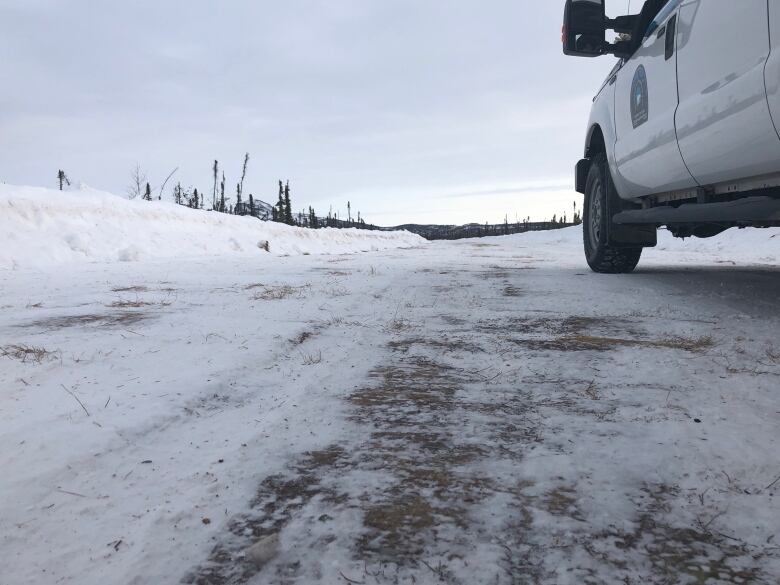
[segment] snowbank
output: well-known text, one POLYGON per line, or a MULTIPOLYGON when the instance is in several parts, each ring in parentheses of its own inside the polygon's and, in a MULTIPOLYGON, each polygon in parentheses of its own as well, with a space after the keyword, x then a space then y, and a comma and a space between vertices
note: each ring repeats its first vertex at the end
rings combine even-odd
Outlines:
POLYGON ((271 255, 320 254, 339 254, 418 246, 426 241, 410 232, 372 232, 354 229, 341 230, 337 229, 308 230, 244 217, 188 209, 168 202, 129 200, 109 193, 88 189, 62 192, 50 189, 0 185, 0 269, 41 268, 58 264, 83 261, 130 261, 159 258, 228 255, 264 255, 266 242, 271 255))
MULTIPOLYGON (((746 265, 750 264, 777 265, 780 261, 780 228, 759 229, 755 228, 730 229, 712 238, 705 239, 691 238, 682 239, 673 237, 667 230, 658 230, 658 246, 644 251, 639 267, 661 264, 666 265, 682 263, 689 264, 715 262, 721 264, 746 265)), ((537 257, 546 257, 560 265, 582 266, 584 261, 582 249, 582 226, 577 226, 558 230, 501 236, 503 238, 516 240, 519 246, 533 246, 537 257)))

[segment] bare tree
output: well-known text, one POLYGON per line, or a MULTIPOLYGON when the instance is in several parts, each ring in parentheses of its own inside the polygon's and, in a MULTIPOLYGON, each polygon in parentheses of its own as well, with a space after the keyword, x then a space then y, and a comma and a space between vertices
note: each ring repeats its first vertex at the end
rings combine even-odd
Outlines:
POLYGON ((131 171, 131 183, 127 189, 127 194, 129 199, 134 199, 144 194, 144 190, 147 179, 146 175, 142 170, 139 164, 137 162, 135 166, 131 171))
POLYGON ((239 189, 239 195, 243 195, 243 186, 246 175, 248 162, 249 162, 249 155, 248 151, 245 155, 239 189))
POLYGON ((167 183, 178 170, 179 167, 176 167, 167 177, 160 188, 159 194, 158 196, 158 200, 161 200, 162 195, 165 187, 167 183))

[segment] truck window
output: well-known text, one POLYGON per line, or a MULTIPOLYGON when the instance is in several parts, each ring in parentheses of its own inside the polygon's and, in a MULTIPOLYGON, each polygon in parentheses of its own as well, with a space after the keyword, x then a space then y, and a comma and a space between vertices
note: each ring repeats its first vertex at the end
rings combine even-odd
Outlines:
POLYGON ((649 25, 643 37, 643 41, 655 32, 659 27, 677 8, 682 2, 682 0, 669 0, 658 13, 649 25))

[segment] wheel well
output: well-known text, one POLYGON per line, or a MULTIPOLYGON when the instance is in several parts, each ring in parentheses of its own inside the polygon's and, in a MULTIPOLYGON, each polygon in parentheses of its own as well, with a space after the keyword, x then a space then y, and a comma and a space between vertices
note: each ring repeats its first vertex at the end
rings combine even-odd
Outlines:
POLYGON ((602 129, 596 124, 589 129, 586 141, 585 153, 585 158, 577 163, 575 174, 575 188, 577 192, 584 194, 588 175, 593 159, 601 154, 606 155, 606 149, 602 129))
POLYGON ((585 156, 587 158, 591 158, 600 153, 606 154, 606 147, 602 130, 599 125, 594 125, 589 131, 586 143, 585 156))

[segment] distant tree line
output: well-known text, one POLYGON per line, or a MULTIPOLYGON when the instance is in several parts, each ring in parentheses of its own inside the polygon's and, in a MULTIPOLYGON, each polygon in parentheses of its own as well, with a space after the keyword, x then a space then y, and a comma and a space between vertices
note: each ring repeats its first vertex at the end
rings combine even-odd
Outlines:
MULTIPOLYGON (((225 172, 220 170, 219 160, 214 160, 211 170, 213 181, 210 205, 206 202, 206 193, 196 187, 183 187, 180 181, 173 186, 173 199, 175 203, 189 208, 243 216, 251 216, 263 220, 316 229, 325 227, 379 229, 376 225, 367 224, 358 211, 357 217, 353 219, 351 202, 347 203, 347 219, 340 218, 338 214, 330 211, 327 216, 319 216, 311 206, 298 212, 294 211, 289 181, 278 181, 278 202, 273 205, 255 197, 252 193, 244 196, 244 187, 251 155, 245 153, 240 178, 236 184, 234 200, 227 190, 227 181, 225 172)), ((126 192, 129 199, 141 198, 146 201, 161 200, 166 185, 177 171, 178 167, 171 172, 159 188, 153 188, 138 163, 131 170, 131 182, 126 192)), ((71 184, 63 170, 59 170, 57 177, 60 190, 71 184)))
MULTIPOLYGON (((184 188, 180 181, 173 186, 173 199, 176 204, 190 208, 242 216, 251 216, 263 220, 314 229, 330 227, 335 228, 355 228, 371 230, 405 229, 429 239, 455 239, 503 235, 532 231, 555 229, 582 224, 581 214, 574 201, 571 223, 565 213, 559 217, 555 214, 550 221, 531 222, 530 217, 510 223, 507 215, 502 224, 470 224, 459 226, 409 224, 392 228, 382 228, 366 222, 359 211, 353 218, 351 201, 347 201, 347 217, 343 218, 331 208, 326 216, 319 216, 311 206, 298 212, 293 212, 290 185, 289 181, 278 180, 278 200, 273 205, 257 198, 251 193, 244 199, 244 184, 247 174, 250 155, 245 153, 240 180, 236 183, 235 204, 230 195, 226 195, 226 177, 224 171, 220 172, 219 161, 215 159, 211 168, 213 180, 211 204, 207 207, 204 192, 192 187, 184 188)), ((136 164, 131 171, 131 182, 127 189, 128 199, 140 198, 146 201, 161 200, 166 185, 177 171, 178 167, 169 174, 154 197, 152 187, 140 165, 136 164)), ((71 184, 64 170, 60 169, 56 175, 60 191, 71 184)))
POLYGON ((551 220, 538 222, 531 222, 530 217, 512 222, 505 216, 504 222, 499 224, 478 224, 474 223, 457 226, 453 225, 430 225, 408 224, 397 226, 392 229, 404 229, 430 240, 451 240, 492 236, 508 235, 533 231, 542 231, 574 226, 583 223, 576 202, 573 202, 573 216, 570 223, 566 213, 559 217, 556 213, 551 220))

